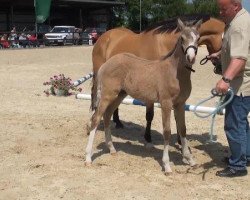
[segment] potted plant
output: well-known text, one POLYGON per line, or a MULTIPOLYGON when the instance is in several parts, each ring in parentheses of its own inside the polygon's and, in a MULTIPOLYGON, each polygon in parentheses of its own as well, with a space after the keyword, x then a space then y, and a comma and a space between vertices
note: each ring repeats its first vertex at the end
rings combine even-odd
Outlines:
POLYGON ((67 96, 71 94, 69 91, 70 90, 77 91, 81 92, 82 90, 81 88, 77 88, 72 82, 72 81, 69 77, 67 78, 63 75, 65 74, 58 74, 60 75, 55 75, 52 77, 51 77, 49 81, 43 83, 43 85, 49 85, 51 86, 50 89, 45 90, 44 92, 48 97, 51 93, 52 95, 61 96, 67 96))

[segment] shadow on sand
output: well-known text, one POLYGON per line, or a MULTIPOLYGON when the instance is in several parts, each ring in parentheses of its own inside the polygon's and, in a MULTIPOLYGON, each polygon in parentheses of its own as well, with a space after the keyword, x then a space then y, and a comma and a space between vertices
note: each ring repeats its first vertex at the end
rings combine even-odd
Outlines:
MULTIPOLYGON (((122 129, 118 129, 112 128, 111 130, 112 136, 123 139, 128 141, 124 143, 120 142, 114 142, 114 145, 117 151, 122 151, 128 154, 134 155, 143 158, 150 157, 154 159, 162 166, 162 157, 163 149, 156 147, 158 145, 163 145, 163 139, 162 134, 155 130, 152 130, 152 141, 155 146, 153 147, 149 149, 142 145, 135 144, 131 142, 137 141, 141 144, 145 144, 144 135, 145 127, 139 125, 132 122, 126 122, 122 122, 126 127, 122 129)), ((200 167, 204 169, 202 173, 206 173, 210 169, 216 167, 222 167, 226 165, 221 161, 224 155, 227 150, 226 146, 223 146, 220 142, 214 143, 207 143, 209 136, 207 132, 203 133, 192 133, 187 135, 188 140, 192 143, 195 142, 195 145, 192 145, 194 150, 196 149, 202 151, 211 158, 211 161, 204 163, 200 163, 200 167)), ((181 148, 178 144, 174 143, 177 141, 177 135, 175 132, 171 137, 170 145, 176 148, 178 150, 169 152, 171 162, 172 161, 175 165, 185 165, 182 161, 181 148)), ((102 155, 109 152, 104 142, 99 144, 97 148, 103 150, 96 153, 92 156, 93 160, 102 155)), ((103 131, 103 124, 98 129, 103 131)), ((197 159, 195 160, 199 163, 197 159)))

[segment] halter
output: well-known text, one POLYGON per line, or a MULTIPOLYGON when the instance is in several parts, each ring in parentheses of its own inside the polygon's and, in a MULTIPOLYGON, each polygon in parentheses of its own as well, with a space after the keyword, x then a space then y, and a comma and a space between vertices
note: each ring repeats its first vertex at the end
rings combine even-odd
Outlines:
MULTIPOLYGON (((196 46, 192 45, 191 45, 187 47, 185 51, 182 45, 182 49, 185 55, 186 55, 188 50, 192 48, 193 50, 194 48, 195 54, 196 55, 197 55, 198 49, 196 46)), ((189 70, 193 72, 196 72, 194 71, 196 70, 192 69, 193 68, 187 65, 185 67, 189 70)))
POLYGON ((198 49, 196 46, 192 45, 191 45, 187 47, 185 51, 183 47, 183 51, 186 56, 188 50, 192 48, 193 50, 194 48, 195 54, 196 55, 197 55, 198 49))

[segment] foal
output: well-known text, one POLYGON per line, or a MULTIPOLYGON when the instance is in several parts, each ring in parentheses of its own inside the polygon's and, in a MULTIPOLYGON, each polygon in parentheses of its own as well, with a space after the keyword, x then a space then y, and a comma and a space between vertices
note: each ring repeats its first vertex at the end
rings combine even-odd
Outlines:
MULTIPOLYGON (((104 118, 104 126, 106 143, 111 153, 117 153, 112 142, 110 128, 110 120, 114 111, 128 94, 129 95, 144 102, 147 105, 158 101, 161 105, 163 126, 164 148, 163 156, 162 160, 164 165, 165 173, 169 173, 172 172, 169 162, 168 148, 171 133, 170 124, 170 116, 174 100, 178 95, 180 90, 179 86, 179 82, 177 78, 177 68, 194 64, 197 51, 199 35, 197 30, 200 26, 202 21, 197 22, 194 26, 185 26, 181 20, 178 20, 178 27, 182 31, 175 47, 170 53, 160 60, 155 61, 151 61, 137 57, 135 55, 127 53, 117 54, 104 63, 98 72, 95 85, 97 90, 96 94, 93 98, 94 102, 93 113, 91 120, 90 134, 86 150, 86 164, 89 165, 91 164, 92 149, 95 133, 102 117, 104 118)), ((192 167, 195 163, 189 150, 186 137, 181 137, 183 157, 192 167)))

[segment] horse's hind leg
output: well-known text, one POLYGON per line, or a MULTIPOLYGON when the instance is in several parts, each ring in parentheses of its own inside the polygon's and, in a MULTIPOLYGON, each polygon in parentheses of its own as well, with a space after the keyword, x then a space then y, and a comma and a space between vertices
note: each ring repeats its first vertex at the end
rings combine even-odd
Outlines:
POLYGON ((119 115, 118 108, 116 109, 115 110, 113 114, 113 120, 116 124, 116 128, 124 128, 124 126, 121 122, 119 118, 119 115))
POLYGON ((152 143, 151 134, 151 125, 154 115, 154 104, 148 104, 146 107, 146 116, 147 124, 144 136, 145 139, 148 144, 147 145, 151 143, 152 143))
POLYGON ((188 141, 186 137, 186 133, 185 116, 185 109, 183 104, 177 104, 179 105, 175 105, 174 110, 175 117, 177 129, 177 132, 180 137, 182 147, 183 161, 184 162, 190 165, 190 166, 194 166, 196 164, 189 149, 188 141))
POLYGON ((170 165, 169 156, 169 144, 171 135, 170 120, 172 105, 172 104, 171 100, 163 100, 165 101, 161 102, 162 116, 163 129, 164 145, 163 157, 162 159, 164 167, 165 173, 166 174, 168 174, 172 172, 170 165))
POLYGON ((91 121, 90 132, 88 141, 86 149, 86 164, 89 165, 90 165, 92 161, 91 156, 92 158, 92 151, 95 134, 98 126, 105 111, 111 102, 112 101, 108 98, 101 98, 101 99, 97 108, 92 116, 91 121))
POLYGON ((117 108, 126 96, 125 92, 124 94, 120 93, 116 99, 110 104, 105 113, 103 117, 104 118, 104 122, 105 138, 106 144, 109 149, 111 154, 117 153, 113 145, 112 139, 111 137, 110 124, 110 120, 113 113, 116 108, 117 110, 117 108))

